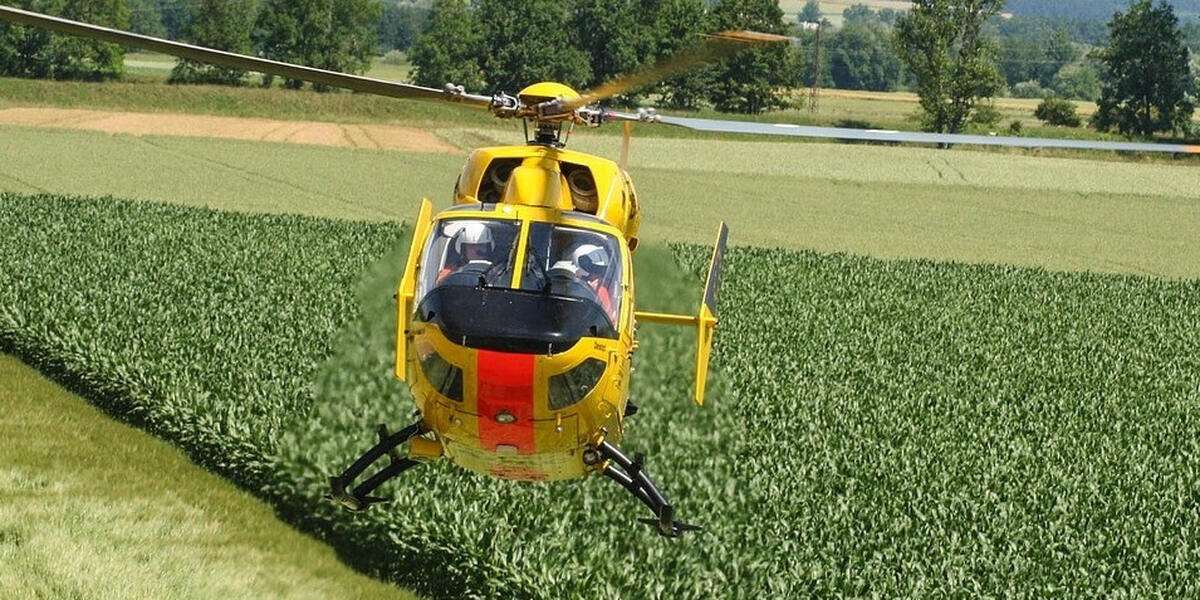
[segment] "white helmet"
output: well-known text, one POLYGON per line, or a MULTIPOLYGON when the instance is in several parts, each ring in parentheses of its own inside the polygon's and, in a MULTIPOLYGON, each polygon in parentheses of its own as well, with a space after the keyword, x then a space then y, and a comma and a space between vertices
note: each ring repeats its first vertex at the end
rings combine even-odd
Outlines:
POLYGON ((574 249, 571 256, 572 260, 579 269, 594 274, 602 274, 609 264, 609 258, 608 254, 601 246, 593 244, 581 244, 574 249))
POLYGON ((485 224, 481 222, 470 222, 463 224, 455 236, 455 249, 461 256, 463 252, 463 245, 487 245, 489 254, 494 250, 494 242, 492 234, 489 227, 485 224))
POLYGON ((549 272, 553 272, 557 271, 564 274, 574 277, 579 275, 578 268, 573 260, 558 260, 548 270, 549 272))

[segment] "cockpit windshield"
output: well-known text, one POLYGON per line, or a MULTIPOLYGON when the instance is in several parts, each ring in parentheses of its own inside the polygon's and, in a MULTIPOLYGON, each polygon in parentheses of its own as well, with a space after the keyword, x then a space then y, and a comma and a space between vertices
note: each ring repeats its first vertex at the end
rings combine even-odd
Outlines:
POLYGON ((510 287, 512 278, 512 264, 515 258, 520 226, 519 221, 492 219, 447 219, 438 223, 426 247, 417 298, 423 298, 428 290, 443 285, 476 287, 481 285, 504 288, 510 287))
POLYGON ((617 242, 612 236, 591 230, 534 222, 530 229, 521 284, 521 289, 542 291, 553 294, 599 303, 615 328, 618 322, 622 286, 621 256, 617 242))
POLYGON ((565 351, 585 337, 617 339, 622 278, 620 246, 616 238, 594 231, 539 222, 529 223, 523 268, 517 274, 514 268, 520 249, 521 221, 480 218, 443 219, 436 224, 422 258, 414 319, 436 325, 447 338, 462 346, 506 352, 549 353, 565 351))

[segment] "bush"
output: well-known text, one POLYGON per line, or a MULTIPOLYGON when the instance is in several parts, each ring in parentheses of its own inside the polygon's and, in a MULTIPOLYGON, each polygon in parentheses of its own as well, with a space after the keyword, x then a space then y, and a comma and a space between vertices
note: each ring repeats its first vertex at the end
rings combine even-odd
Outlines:
MULTIPOLYGON (((55 33, 39 27, 19 25, 0 19, 0 76, 43 79, 97 81, 119 79, 124 75, 123 50, 119 45, 55 33)), ((51 3, 26 0, 22 2, 4 2, 20 8, 46 12, 62 17, 120 29, 129 29, 129 12, 122 0, 93 0, 89 2, 51 3)))
POLYGON ((1055 76, 1052 84, 1052 88, 1058 97, 1095 102, 1099 98, 1101 91, 1101 85, 1099 75, 1094 65, 1087 63, 1076 65, 1069 65, 1060 70, 1055 76))
POLYGON ((835 122, 835 127, 853 129, 873 129, 877 127, 868 121, 857 119, 841 119, 835 122))
POLYGON ((1034 113, 1035 117, 1047 124, 1056 126, 1079 127, 1082 123, 1076 111, 1076 107, 1073 102, 1063 99, 1051 97, 1045 99, 1039 104, 1034 113))
POLYGON ((971 122, 989 127, 993 127, 1000 122, 1002 116, 998 109, 992 104, 980 104, 973 109, 970 119, 971 122))
POLYGON ((1030 80, 1017 83, 1011 87, 1011 93, 1013 97, 1022 98, 1038 98, 1045 97, 1050 93, 1035 80, 1030 80))
POLYGON ((1018 120, 1014 120, 1010 122, 1008 129, 1009 133, 1013 135, 1018 135, 1022 133, 1023 127, 1022 122, 1018 120))
POLYGON ((380 61, 384 64, 398 66, 405 66, 409 64, 407 55, 404 51, 398 50, 391 50, 384 55, 380 61))

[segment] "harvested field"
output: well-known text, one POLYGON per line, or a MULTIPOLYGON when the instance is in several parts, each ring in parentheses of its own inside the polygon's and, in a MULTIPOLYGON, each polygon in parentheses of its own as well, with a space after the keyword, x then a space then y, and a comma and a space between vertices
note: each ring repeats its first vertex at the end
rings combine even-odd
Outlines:
POLYGON ((346 124, 182 114, 140 113, 41 107, 19 107, 0 110, 0 124, 87 130, 116 134, 203 137, 304 144, 354 148, 426 152, 457 153, 462 152, 431 133, 420 129, 380 124, 346 124))
MULTIPOLYGON (((716 221, 728 220, 734 243, 872 255, 1041 266, 1057 270, 1093 270, 1185 278, 1200 278, 1200 174, 1186 162, 1145 164, 910 148, 635 137, 630 166, 644 204, 643 239, 710 243, 716 221)), ((288 213, 379 221, 411 218, 421 196, 446 204, 463 156, 443 153, 395 152, 173 136, 114 136, 97 132, 0 125, 0 190, 25 193, 104 195, 253 212, 288 213)), ((517 139, 488 129, 436 128, 438 137, 464 148, 517 139)), ((620 154, 620 138, 583 132, 571 141, 574 149, 612 157, 620 154)))

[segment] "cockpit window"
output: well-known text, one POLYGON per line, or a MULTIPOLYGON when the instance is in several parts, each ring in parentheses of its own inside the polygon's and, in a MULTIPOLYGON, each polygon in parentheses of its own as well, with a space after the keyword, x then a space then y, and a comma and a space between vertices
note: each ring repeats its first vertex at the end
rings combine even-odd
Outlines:
POLYGON ((601 306, 615 328, 618 323, 622 281, 621 258, 618 244, 613 236, 589 230, 535 222, 530 228, 525 264, 521 281, 521 289, 536 290, 595 302, 601 306))
POLYGON ((511 286, 512 275, 520 226, 518 221, 491 219, 446 219, 437 223, 424 252, 417 296, 418 302, 432 288, 443 285, 452 285, 472 287, 482 285, 506 288, 511 286))

